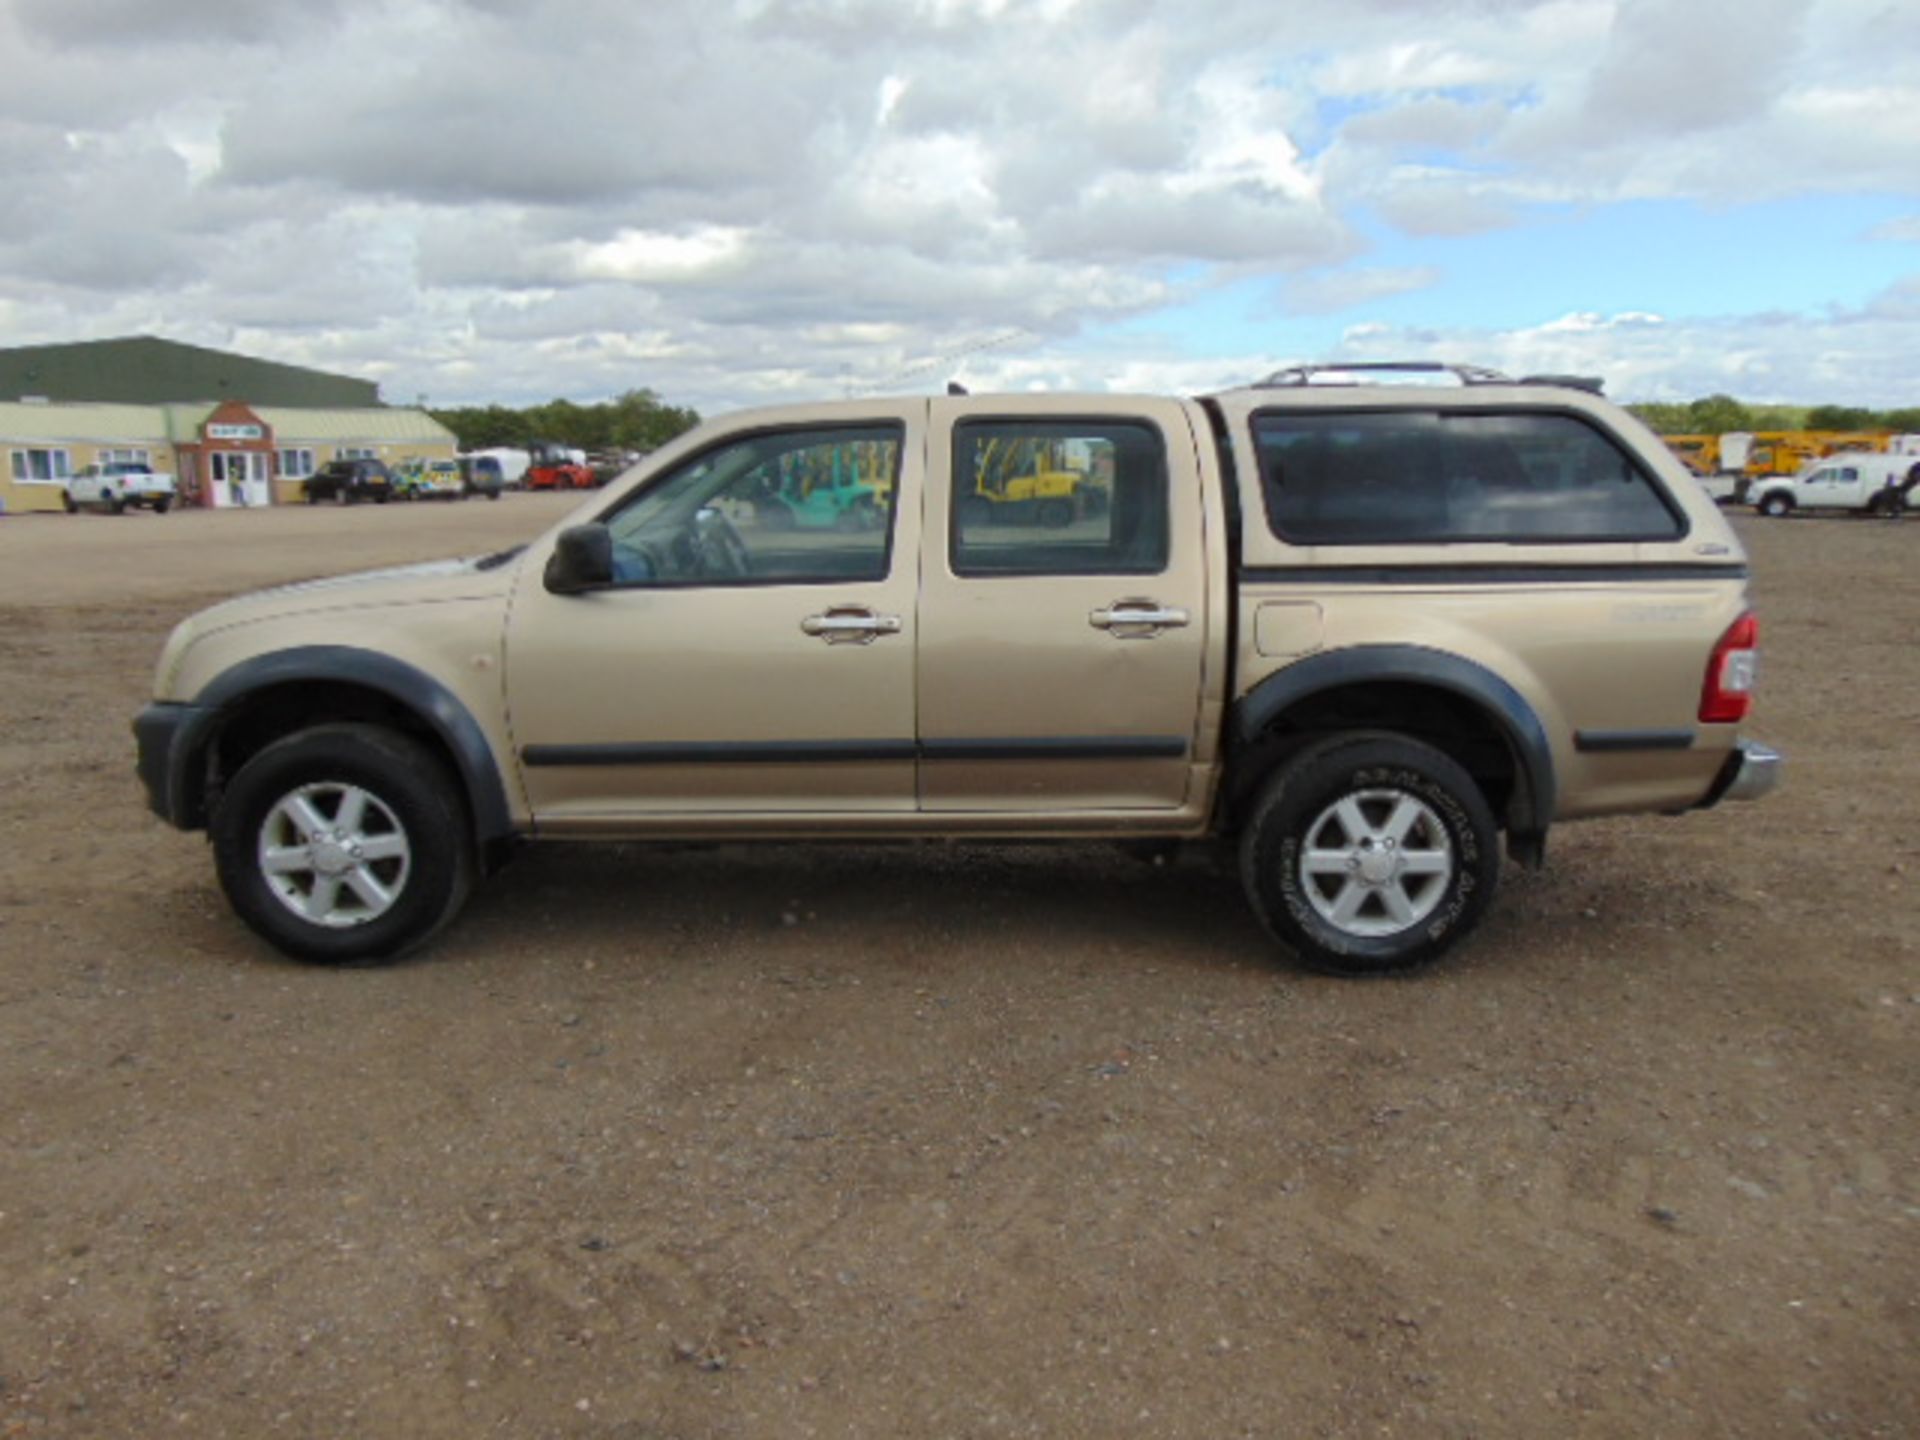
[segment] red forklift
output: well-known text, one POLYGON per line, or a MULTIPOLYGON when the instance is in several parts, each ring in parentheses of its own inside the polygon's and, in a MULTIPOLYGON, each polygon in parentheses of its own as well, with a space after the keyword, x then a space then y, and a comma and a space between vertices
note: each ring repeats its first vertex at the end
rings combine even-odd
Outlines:
POLYGON ((595 476, 589 468, 575 459, 576 452, 555 442, 535 441, 527 446, 530 459, 523 483, 528 490, 589 489, 595 485, 595 476))

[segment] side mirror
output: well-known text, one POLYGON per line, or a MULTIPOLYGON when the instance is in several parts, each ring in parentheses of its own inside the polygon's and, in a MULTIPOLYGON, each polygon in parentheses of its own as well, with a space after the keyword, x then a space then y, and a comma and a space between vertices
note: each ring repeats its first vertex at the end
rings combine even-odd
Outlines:
POLYGON ((612 542, 610 532, 603 524, 589 523, 568 528, 560 533, 556 546, 545 567, 544 576, 545 589, 554 594, 577 594, 611 585, 613 580, 612 542))

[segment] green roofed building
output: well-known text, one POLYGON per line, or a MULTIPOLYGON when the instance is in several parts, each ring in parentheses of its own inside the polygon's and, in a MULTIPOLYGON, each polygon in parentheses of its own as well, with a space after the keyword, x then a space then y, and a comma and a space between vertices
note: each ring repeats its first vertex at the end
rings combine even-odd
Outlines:
POLYGON ((123 403, 128 404, 213 403, 235 398, 251 404, 311 408, 367 408, 381 405, 377 383, 147 336, 0 349, 0 399, 123 403))
POLYGON ((176 474, 182 503, 222 508, 299 502, 305 498, 305 479, 330 460, 372 457, 390 465, 454 457, 455 436, 421 410, 384 406, 371 382, 144 337, 0 351, 0 514, 62 509, 67 480, 88 463, 131 462, 176 474))

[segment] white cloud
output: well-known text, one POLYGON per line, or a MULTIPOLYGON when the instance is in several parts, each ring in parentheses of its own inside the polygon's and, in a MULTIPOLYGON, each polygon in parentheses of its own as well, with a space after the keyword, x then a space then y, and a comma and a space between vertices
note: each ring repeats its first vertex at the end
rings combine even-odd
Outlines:
POLYGON ((609 280, 648 284, 690 279, 734 267, 744 259, 750 233, 741 227, 706 226, 683 235, 624 228, 608 241, 596 243, 581 242, 572 247, 575 265, 580 276, 592 280, 609 280))
POLYGON ((1429 288, 1439 282, 1442 273, 1435 267, 1385 268, 1360 267, 1353 269, 1291 279, 1283 291, 1286 307, 1296 313, 1332 313, 1354 308, 1395 295, 1429 288))
POLYGON ((1815 316, 1782 313, 1681 319, 1636 313, 1572 313, 1514 329, 1356 327, 1347 333, 1339 358, 1362 359, 1380 352, 1462 360, 1514 374, 1572 373, 1602 376, 1610 396, 1620 400, 1685 400, 1721 390, 1755 402, 1811 403, 1827 400, 1886 407, 1913 403, 1911 347, 1920 315, 1919 274, 1859 308, 1815 316))
MULTIPOLYGON (((0 50, 12 61, 0 100, 0 157, 16 222, 0 234, 0 312, 10 344, 145 331, 384 377, 395 396, 510 401, 609 394, 639 383, 699 407, 922 379, 982 337, 1016 337, 963 357, 968 372, 1014 385, 1213 385, 1273 368, 1272 355, 1246 360, 1248 330, 1277 321, 1272 348, 1338 348, 1337 317, 1437 284, 1444 247, 1527 224, 1540 204, 1595 211, 1624 196, 1663 196, 1716 205, 1853 190, 1905 197, 1909 215, 1870 232, 1889 245, 1920 239, 1920 7, 1856 0, 1292 0, 1283 10, 1246 0, 1176 10, 1139 0, 85 0, 0 0, 0 50), (1211 338, 1226 280, 1286 301, 1211 338)), ((1554 312, 1507 331, 1447 331, 1466 359, 1551 351, 1681 388, 1738 374, 1812 378, 1793 356, 1858 354, 1861 382, 1913 390, 1920 335, 1912 289, 1894 285, 1870 304, 1828 314, 1630 322, 1618 312, 1581 329, 1554 312)), ((1369 334, 1369 352, 1424 345, 1424 331, 1369 334)), ((1559 313, 1590 304, 1570 286, 1559 313)))

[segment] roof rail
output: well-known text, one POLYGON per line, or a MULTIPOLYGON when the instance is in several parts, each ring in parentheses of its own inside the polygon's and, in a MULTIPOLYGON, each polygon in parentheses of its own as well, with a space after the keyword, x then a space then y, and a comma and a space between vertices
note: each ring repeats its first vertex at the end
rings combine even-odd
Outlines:
POLYGON ((1402 375, 1451 376, 1461 385, 1511 383, 1507 377, 1489 369, 1430 361, 1393 361, 1290 366, 1275 372, 1259 382, 1259 388, 1378 383, 1371 377, 1402 375))
POLYGON ((1450 377, 1462 386, 1523 384, 1575 388, 1595 394, 1603 393, 1603 378, 1565 374, 1540 374, 1526 376, 1517 381, 1506 374, 1483 367, 1432 361, 1390 361, 1287 366, 1258 382, 1255 388, 1287 388, 1320 385, 1358 385, 1379 383, 1397 376, 1450 377))
POLYGON ((1571 374, 1545 373, 1525 376, 1517 383, 1525 385, 1555 386, 1576 389, 1599 395, 1604 392, 1604 378, 1597 376, 1584 376, 1571 374))

